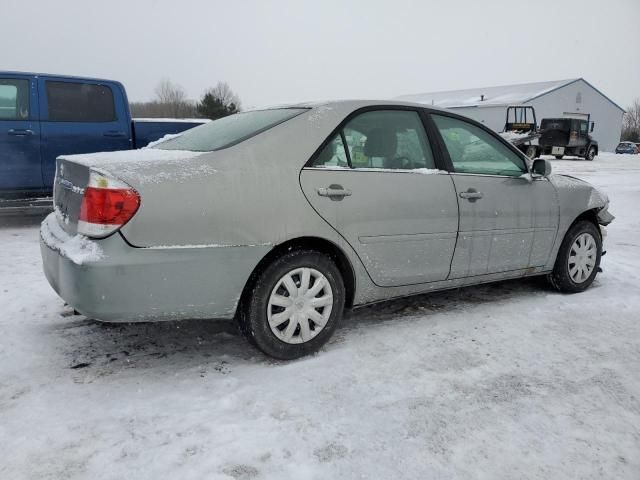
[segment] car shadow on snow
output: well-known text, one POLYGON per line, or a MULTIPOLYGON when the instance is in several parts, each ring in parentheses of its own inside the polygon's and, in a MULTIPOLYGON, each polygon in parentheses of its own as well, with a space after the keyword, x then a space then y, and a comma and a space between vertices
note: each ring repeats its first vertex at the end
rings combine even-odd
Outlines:
POLYGON ((362 324, 382 323, 400 317, 428 316, 430 314, 453 312, 461 310, 466 310, 480 304, 495 304, 519 298, 527 298, 537 295, 544 295, 555 292, 549 286, 543 277, 529 277, 531 278, 509 280, 428 293, 386 301, 355 309, 350 314, 345 322, 347 326, 358 326, 362 324))
MULTIPOLYGON (((244 364, 277 365, 283 363, 265 356, 249 344, 239 332, 234 321, 222 320, 191 320, 139 323, 105 323, 84 318, 68 311, 62 314, 65 320, 54 327, 55 334, 61 337, 66 344, 62 349, 70 370, 81 374, 84 381, 131 369, 142 370, 150 369, 171 372, 192 370, 194 374, 205 376, 211 374, 228 374, 234 367, 244 364)), ((414 296, 387 301, 349 311, 333 341, 342 342, 348 341, 349 331, 356 328, 367 327, 400 318, 425 317, 429 315, 470 309, 477 305, 494 304, 551 293, 541 277, 506 281, 414 296)))

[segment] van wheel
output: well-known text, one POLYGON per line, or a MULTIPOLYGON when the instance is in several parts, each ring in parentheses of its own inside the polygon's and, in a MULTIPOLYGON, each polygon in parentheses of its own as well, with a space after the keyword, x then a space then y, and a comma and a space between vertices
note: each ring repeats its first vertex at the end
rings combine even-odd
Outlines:
POLYGON ((578 222, 571 227, 564 238, 557 256, 553 271, 548 278, 553 287, 564 293, 575 293, 583 291, 590 286, 598 273, 602 250, 602 240, 599 230, 592 222, 584 220, 578 222))
POLYGON ((593 146, 589 147, 589 148, 585 157, 585 159, 589 161, 593 161, 596 155, 596 150, 593 146))
POLYGON ((345 290, 343 280, 337 267, 329 257, 318 252, 307 250, 300 250, 287 253, 270 264, 259 276, 250 295, 241 307, 239 313, 239 320, 241 329, 251 342, 266 354, 277 359, 290 360, 310 354, 320 349, 331 337, 342 317, 345 303, 345 290))
POLYGON ((554 155, 557 160, 558 158, 558 160, 562 159, 564 155, 554 155))

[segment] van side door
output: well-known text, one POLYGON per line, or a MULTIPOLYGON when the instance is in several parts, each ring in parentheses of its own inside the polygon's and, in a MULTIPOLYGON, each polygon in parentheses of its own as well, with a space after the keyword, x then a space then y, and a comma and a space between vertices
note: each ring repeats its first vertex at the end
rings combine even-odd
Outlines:
POLYGON ((40 125, 38 119, 38 100, 36 80, 32 76, 8 74, 0 76, 0 191, 9 192, 22 192, 37 191, 43 188, 42 181, 40 155, 40 125))
POLYGON ((126 99, 121 88, 113 83, 78 79, 51 77, 40 77, 39 82, 42 141, 42 174, 45 187, 52 188, 55 171, 55 160, 59 155, 87 153, 130 149, 132 144, 130 116, 126 99))

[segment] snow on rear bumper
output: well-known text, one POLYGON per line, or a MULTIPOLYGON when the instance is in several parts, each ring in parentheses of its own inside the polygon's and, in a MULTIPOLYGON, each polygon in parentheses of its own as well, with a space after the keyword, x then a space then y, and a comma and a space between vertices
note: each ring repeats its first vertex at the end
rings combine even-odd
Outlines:
POLYGON ((40 242, 44 273, 52 288, 72 307, 89 318, 106 321, 146 321, 194 318, 233 318, 243 288, 253 269, 271 247, 265 246, 247 246, 208 248, 172 248, 154 249, 130 247, 118 233, 98 241, 84 240, 96 244, 100 255, 77 257, 77 249, 69 242, 80 242, 74 237, 56 238, 56 216, 49 216, 42 224, 40 242))

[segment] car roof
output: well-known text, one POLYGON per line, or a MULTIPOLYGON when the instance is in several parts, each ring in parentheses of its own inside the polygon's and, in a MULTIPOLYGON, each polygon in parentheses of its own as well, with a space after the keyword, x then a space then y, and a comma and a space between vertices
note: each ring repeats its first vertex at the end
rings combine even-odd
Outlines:
POLYGON ((443 108, 427 105, 420 103, 396 100, 392 99, 343 99, 341 100, 313 101, 275 105, 263 108, 257 108, 254 110, 260 110, 282 108, 327 108, 338 107, 342 109, 355 109, 367 107, 384 106, 402 106, 427 109, 437 111, 452 111, 443 108))

